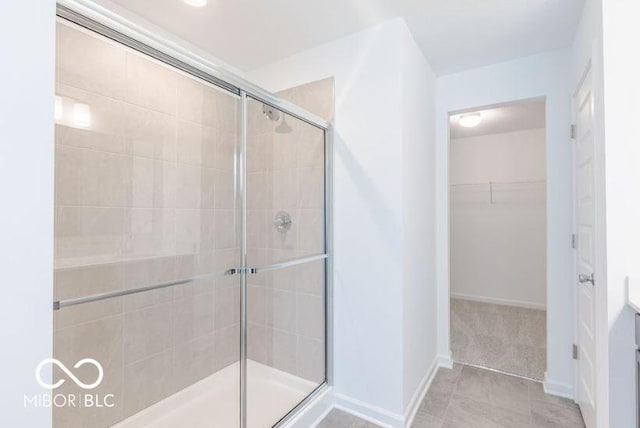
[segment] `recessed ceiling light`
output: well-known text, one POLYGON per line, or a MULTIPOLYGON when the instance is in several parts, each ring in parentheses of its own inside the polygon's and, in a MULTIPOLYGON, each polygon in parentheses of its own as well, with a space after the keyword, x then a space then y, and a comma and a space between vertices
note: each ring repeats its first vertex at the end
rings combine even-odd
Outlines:
POLYGON ((464 114, 459 117, 459 124, 464 127, 467 128, 472 128, 478 126, 482 121, 482 117, 480 113, 473 113, 471 114, 464 114))
POLYGON ((202 7, 206 5, 207 4, 207 0, 183 0, 185 3, 191 6, 196 7, 202 7))

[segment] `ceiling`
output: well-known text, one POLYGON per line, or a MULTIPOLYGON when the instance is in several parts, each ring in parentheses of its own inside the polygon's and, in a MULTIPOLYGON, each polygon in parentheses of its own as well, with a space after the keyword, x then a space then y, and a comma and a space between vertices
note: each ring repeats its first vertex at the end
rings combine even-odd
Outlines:
POLYGON ((541 128, 545 128, 545 101, 543 99, 534 101, 511 104, 472 112, 480 112, 482 116, 482 122, 477 126, 473 128, 467 128, 463 127, 458 123, 459 115, 452 115, 450 118, 450 139, 454 139, 487 135, 541 128))
POLYGON ((393 17, 403 16, 420 46, 437 74, 445 74, 565 47, 571 44, 584 0, 324 0, 209 0, 209 4, 203 8, 195 8, 187 5, 181 0, 95 0, 100 4, 115 3, 203 49, 240 70, 249 71, 307 49, 361 30, 393 17))

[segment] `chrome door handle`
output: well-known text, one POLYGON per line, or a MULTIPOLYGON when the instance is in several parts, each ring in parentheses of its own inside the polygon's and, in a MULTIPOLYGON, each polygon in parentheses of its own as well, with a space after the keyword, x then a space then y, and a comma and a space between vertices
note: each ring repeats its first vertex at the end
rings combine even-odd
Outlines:
POLYGON ((579 276, 578 278, 580 283, 591 283, 591 285, 595 285, 595 283, 594 274, 592 273, 589 275, 583 274, 579 274, 579 276))

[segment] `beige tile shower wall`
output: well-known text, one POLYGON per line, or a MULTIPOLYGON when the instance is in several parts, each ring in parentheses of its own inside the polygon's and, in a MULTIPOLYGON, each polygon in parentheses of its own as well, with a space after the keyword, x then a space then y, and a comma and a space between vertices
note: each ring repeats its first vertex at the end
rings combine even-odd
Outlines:
MULTIPOLYGON (((230 95, 111 42, 66 24, 58 24, 56 128, 56 174, 55 299, 67 299, 118 290, 131 289, 224 270, 239 263, 237 216, 234 176, 234 157, 237 138, 239 101, 230 95)), ((61 309, 54 314, 54 355, 71 368, 80 358, 93 357, 105 367, 104 381, 95 392, 115 394, 115 408, 89 409, 55 408, 54 417, 56 426, 106 427, 238 360, 239 338, 239 290, 237 277, 223 278, 215 277, 184 285, 61 309)), ((96 375, 83 366, 79 372, 90 382, 96 375)), ((73 382, 65 382, 58 392, 75 392, 73 382)))
POLYGON ((315 81, 309 83, 284 90, 277 93, 278 96, 301 107, 323 119, 329 122, 333 122, 335 107, 335 79, 332 77, 315 81))
MULTIPOLYGON (((284 134, 276 131, 283 121, 273 122, 262 115, 262 103, 249 102, 248 153, 248 256, 251 264, 261 265, 324 253, 324 136, 321 130, 288 116, 284 118, 291 131, 284 134), (277 232, 272 221, 279 211, 287 211, 292 217, 292 228, 286 233, 277 232)), ((324 289, 325 279, 324 260, 313 263, 248 277, 248 352, 249 358, 317 383, 325 379, 325 299, 324 289)), ((327 79, 284 91, 279 95, 329 120, 333 118, 333 79, 327 79)))

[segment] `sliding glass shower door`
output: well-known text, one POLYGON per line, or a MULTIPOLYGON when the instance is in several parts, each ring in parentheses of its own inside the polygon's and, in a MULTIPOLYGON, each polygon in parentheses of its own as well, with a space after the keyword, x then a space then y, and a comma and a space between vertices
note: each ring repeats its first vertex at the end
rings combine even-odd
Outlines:
POLYGON ((325 136, 323 130, 250 97, 247 101, 246 251, 248 271, 247 280, 247 427, 253 428, 273 426, 326 380, 325 324, 325 269, 326 255, 325 232, 325 136))
MULTIPOLYGON (((102 401, 90 406, 65 405, 53 408, 55 427, 138 427, 150 421, 170 426, 212 426, 240 427, 240 276, 224 274, 241 263, 240 206, 237 166, 240 143, 240 97, 66 21, 59 21, 56 98, 56 175, 55 268, 54 357, 70 370, 82 359, 93 358, 104 372, 100 385, 90 391, 70 379, 59 366, 54 367, 54 382, 65 381, 54 393, 75 396, 78 403, 88 392, 102 401), (183 411, 172 414, 168 411, 183 405, 183 411), (209 406, 197 405, 203 400, 213 403, 209 406)), ((73 372, 86 385, 97 377, 96 364, 84 364, 73 372)))
POLYGON ((64 13, 80 25, 61 18, 57 27, 55 242, 53 385, 56 394, 76 400, 54 406, 54 427, 180 427, 267 428, 278 424, 327 380, 326 204, 327 150, 324 129, 266 104, 241 90, 170 59, 79 16, 64 13))

